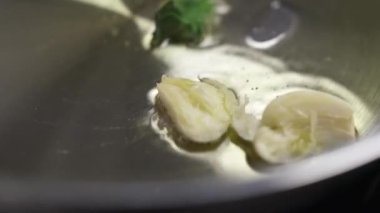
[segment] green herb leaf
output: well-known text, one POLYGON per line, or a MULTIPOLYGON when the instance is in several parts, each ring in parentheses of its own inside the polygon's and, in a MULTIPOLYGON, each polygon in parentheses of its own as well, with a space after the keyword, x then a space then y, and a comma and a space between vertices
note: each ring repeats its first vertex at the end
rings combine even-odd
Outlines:
POLYGON ((211 0, 169 0, 158 11, 155 16, 156 29, 153 35, 153 38, 151 42, 151 48, 153 49, 161 45, 166 40, 172 43, 182 43, 188 45, 196 45, 200 43, 209 29, 214 10, 214 5, 211 0))

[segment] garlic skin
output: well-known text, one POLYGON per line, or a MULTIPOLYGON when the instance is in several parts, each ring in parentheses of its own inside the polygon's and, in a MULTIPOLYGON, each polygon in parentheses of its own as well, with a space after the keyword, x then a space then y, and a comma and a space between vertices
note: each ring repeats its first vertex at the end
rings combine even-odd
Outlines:
POLYGON ((236 98, 231 96, 232 95, 226 91, 229 89, 220 89, 223 85, 217 82, 212 81, 213 84, 200 81, 194 81, 186 79, 169 77, 163 76, 161 82, 157 84, 158 93, 158 97, 163 107, 175 126, 176 129, 185 137, 193 142, 202 143, 209 143, 219 140, 226 132, 230 125, 233 113, 232 111, 237 103, 236 98), (218 86, 212 85, 217 84, 218 86))
POLYGON ((265 160, 271 163, 287 163, 306 156, 323 150, 335 144, 355 140, 355 128, 353 115, 353 111, 349 105, 339 98, 329 94, 317 91, 309 90, 303 90, 286 94, 275 99, 268 105, 263 114, 262 124, 257 133, 253 145, 257 153, 265 160))

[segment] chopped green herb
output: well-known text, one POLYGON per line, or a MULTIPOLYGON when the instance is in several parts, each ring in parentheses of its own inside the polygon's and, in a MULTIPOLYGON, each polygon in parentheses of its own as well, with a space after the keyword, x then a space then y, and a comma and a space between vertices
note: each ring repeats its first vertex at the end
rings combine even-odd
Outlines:
POLYGON ((153 35, 153 38, 151 42, 151 50, 161 45, 166 40, 172 43, 180 43, 188 45, 196 45, 200 43, 209 29, 211 24, 214 10, 214 3, 210 0, 169 0, 161 7, 155 15, 155 19, 156 29, 153 35))

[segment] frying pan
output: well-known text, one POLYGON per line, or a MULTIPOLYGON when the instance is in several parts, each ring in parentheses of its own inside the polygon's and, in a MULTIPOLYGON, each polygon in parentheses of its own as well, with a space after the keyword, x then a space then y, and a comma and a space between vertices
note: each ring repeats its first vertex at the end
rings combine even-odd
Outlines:
MULTIPOLYGON (((301 161, 262 172, 258 177, 246 177, 230 167, 217 167, 221 161, 206 160, 182 153, 160 138, 149 125, 149 114, 152 108, 146 96, 163 75, 176 70, 176 59, 191 65, 192 58, 177 52, 169 60, 165 51, 183 47, 165 47, 155 52, 148 51, 143 44, 149 32, 152 18, 159 1, 147 0, 103 1, 5 0, 0 3, 0 208, 4 210, 36 209, 134 210, 210 206, 237 206, 270 211, 304 207, 316 200, 328 195, 330 190, 356 177, 380 158, 380 147, 378 131, 380 97, 379 68, 380 43, 379 6, 378 1, 330 0, 296 0, 279 2, 239 0, 223 2, 220 34, 222 38, 218 43, 197 51, 207 54, 223 46, 222 51, 243 53, 233 57, 245 57, 246 63, 257 62, 273 69, 286 69, 299 74, 313 76, 318 82, 313 86, 333 92, 343 88, 352 99, 361 127, 359 141, 301 161), (271 45, 256 45, 279 35, 286 35, 271 45)), ((223 162, 235 162, 242 157, 227 156, 223 162)), ((220 62, 218 58, 212 61, 214 65, 220 62)))

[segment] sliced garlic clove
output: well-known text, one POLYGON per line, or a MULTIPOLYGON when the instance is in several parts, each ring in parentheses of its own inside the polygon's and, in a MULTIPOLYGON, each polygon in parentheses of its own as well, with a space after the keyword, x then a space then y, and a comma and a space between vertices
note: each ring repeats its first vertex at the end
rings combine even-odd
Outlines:
POLYGON ((224 85, 217 81, 208 78, 199 79, 202 80, 200 81, 215 87, 216 88, 221 92, 223 93, 224 97, 223 106, 225 107, 226 111, 230 113, 231 117, 233 114, 238 106, 238 98, 236 94, 232 90, 228 88, 224 85))
POLYGON ((222 84, 214 80, 206 78, 200 80, 211 85, 217 88, 224 93, 225 97, 224 105, 227 111, 231 113, 232 121, 231 126, 239 136, 243 139, 247 141, 253 141, 258 127, 259 126, 259 122, 253 114, 250 114, 245 111, 245 108, 248 102, 247 96, 239 105, 238 101, 237 96, 233 91, 222 84))
POLYGON ((254 145, 256 152, 261 158, 270 163, 286 163, 294 160, 299 157, 300 150, 303 154, 309 153, 313 145, 312 143, 308 143, 304 140, 300 139, 297 133, 293 133, 290 131, 283 132, 270 128, 266 126, 262 126, 258 129, 255 140, 254 145))
POLYGON ((279 97, 270 103, 264 112, 262 121, 262 125, 259 129, 255 139, 254 146, 258 154, 265 160, 272 163, 282 163, 291 161, 319 151, 341 142, 351 141, 355 139, 355 130, 353 118, 353 112, 350 106, 342 100, 334 96, 321 92, 309 90, 292 92, 279 97))
POLYGON ((233 116, 232 123, 232 127, 239 136, 243 139, 247 141, 253 141, 260 123, 258 119, 252 114, 247 113, 245 109, 246 106, 248 101, 246 98, 245 101, 236 108, 233 116))
POLYGON ((331 119, 328 117, 319 116, 312 119, 311 128, 311 134, 315 141, 319 142, 324 146, 330 146, 334 145, 338 141, 350 141, 354 140, 356 135, 353 117, 341 118, 337 118, 331 119))
POLYGON ((193 142, 204 143, 209 143, 218 140, 225 134, 231 123, 231 116, 230 107, 225 106, 233 106, 236 100, 230 100, 226 95, 225 91, 207 83, 178 78, 174 78, 163 76, 161 83, 157 84, 158 95, 160 102, 172 121, 178 131, 184 136, 193 142))

